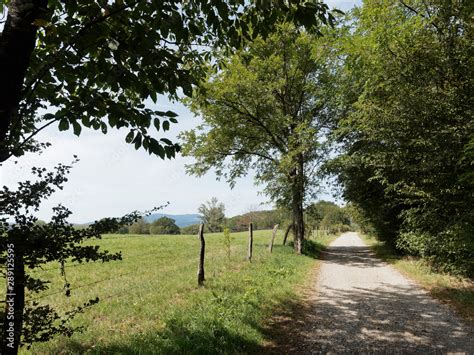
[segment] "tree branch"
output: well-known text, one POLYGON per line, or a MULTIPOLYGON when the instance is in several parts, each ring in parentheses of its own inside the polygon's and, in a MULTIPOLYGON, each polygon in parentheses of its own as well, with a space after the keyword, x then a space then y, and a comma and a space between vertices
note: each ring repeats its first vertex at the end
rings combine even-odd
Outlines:
MULTIPOLYGON (((415 14, 420 16, 428 20, 431 20, 430 17, 425 15, 421 13, 417 10, 411 6, 407 4, 402 0, 399 0, 400 4, 415 14)), ((437 31, 441 34, 443 34, 443 33, 439 27, 432 21, 430 21, 430 24, 434 27, 435 27, 437 31)))
MULTIPOLYGON (((13 149, 13 150, 20 149, 28 143, 35 136, 44 129, 51 125, 51 124, 60 120, 60 118, 55 118, 39 128, 32 133, 22 142, 13 149)), ((9 152, 6 156, 2 161, 4 161, 8 159, 14 155, 13 152, 14 151, 9 151, 9 152)))
POLYGON ((218 152, 218 154, 225 156, 234 156, 238 154, 243 154, 248 155, 261 157, 262 158, 274 162, 272 163, 277 163, 279 162, 275 159, 262 153, 249 151, 242 149, 238 149, 233 151, 227 152, 218 152))
POLYGON ((216 102, 228 107, 234 110, 238 113, 244 117, 246 117, 249 122, 253 123, 262 128, 267 134, 273 143, 282 153, 286 153, 286 145, 284 142, 280 142, 278 138, 273 134, 263 122, 250 112, 244 105, 240 105, 243 106, 245 111, 243 111, 239 108, 239 104, 237 104, 230 101, 223 101, 217 100, 216 102))

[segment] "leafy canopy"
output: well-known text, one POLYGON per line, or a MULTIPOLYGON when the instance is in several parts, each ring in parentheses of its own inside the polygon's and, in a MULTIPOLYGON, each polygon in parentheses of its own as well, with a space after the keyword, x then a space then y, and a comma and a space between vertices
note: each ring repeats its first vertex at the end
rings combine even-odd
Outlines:
POLYGON ((472 179, 472 141, 474 134, 473 106, 474 78, 473 4, 466 1, 457 2, 436 0, 424 1, 366 1, 363 7, 354 13, 342 42, 342 55, 346 56, 344 71, 346 86, 344 101, 351 103, 348 114, 339 126, 338 137, 347 152, 338 161, 338 171, 346 199, 355 202, 374 224, 379 235, 395 241, 399 249, 436 260, 454 270, 473 274, 472 263, 466 262, 474 257, 474 246, 472 239, 474 216, 472 210, 474 194, 472 179))
POLYGON ((223 70, 211 73, 187 103, 194 113, 202 116, 204 123, 196 129, 186 132, 181 136, 184 141, 183 153, 195 157, 196 162, 186 167, 190 173, 200 176, 214 168, 218 176, 225 178, 233 187, 238 178, 245 175, 251 170, 256 171, 256 183, 265 184, 265 192, 273 199, 284 204, 291 200, 291 186, 299 164, 303 163, 304 184, 308 193, 316 189, 314 170, 325 157, 324 135, 337 111, 331 106, 332 74, 324 58, 322 40, 305 32, 298 31, 290 25, 281 25, 278 32, 271 35, 266 39, 258 38, 249 46, 227 60, 223 70))
MULTIPOLYGON (((14 112, 3 112, 0 134, 0 160, 4 161, 12 156, 21 156, 26 151, 37 151, 45 145, 35 141, 36 133, 54 123, 62 131, 71 130, 79 136, 84 127, 105 132, 110 128, 123 128, 128 130, 125 140, 138 148, 142 147, 151 154, 172 158, 180 147, 166 138, 156 139, 156 131, 165 132, 177 121, 175 112, 152 109, 161 94, 175 100, 180 94, 191 95, 193 86, 203 75, 202 64, 209 61, 217 48, 235 49, 258 35, 266 36, 273 30, 275 22, 283 19, 317 30, 321 24, 333 23, 333 16, 326 5, 317 1, 246 1, 242 0, 186 1, 169 0, 163 1, 128 0, 100 1, 70 1, 50 0, 39 3, 30 11, 24 11, 17 1, 1 0, 0 11, 8 16, 1 36, 0 47, 7 46, 12 30, 12 9, 19 17, 24 16, 36 35, 36 46, 31 55, 17 104, 14 112)), ((13 68, 1 67, 0 76, 6 78, 13 68)))

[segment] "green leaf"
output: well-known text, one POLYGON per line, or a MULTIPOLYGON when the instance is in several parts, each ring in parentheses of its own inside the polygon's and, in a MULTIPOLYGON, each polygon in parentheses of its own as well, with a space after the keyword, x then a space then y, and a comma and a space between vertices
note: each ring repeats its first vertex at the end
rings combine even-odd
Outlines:
POLYGON ((134 143, 135 147, 136 151, 137 150, 141 147, 142 141, 142 137, 141 133, 138 133, 132 143, 134 143))
POLYGON ((162 145, 158 145, 157 153, 160 157, 160 158, 164 159, 165 157, 165 150, 162 145))
POLYGON ((157 94, 156 92, 152 90, 151 92, 150 90, 150 97, 155 104, 157 101, 157 94))
POLYGON ((69 121, 65 118, 64 118, 59 121, 59 125, 58 127, 60 131, 64 131, 69 129, 69 121))
POLYGON ((165 138, 161 138, 161 141, 167 144, 168 145, 173 145, 173 144, 169 139, 165 138))
POLYGON ((155 139, 151 137, 149 146, 151 151, 155 154, 156 154, 161 157, 160 158, 164 159, 165 155, 165 151, 161 144, 155 139))
POLYGON ((105 122, 101 122, 100 125, 101 130, 103 134, 106 134, 107 132, 107 124, 105 122))
POLYGON ((73 122, 72 120, 73 130, 74 134, 77 136, 79 136, 80 135, 82 130, 82 126, 76 121, 78 120, 74 120, 73 122))
POLYGON ((134 135, 134 131, 130 131, 127 135, 125 139, 126 143, 131 143, 133 141, 134 135))
POLYGON ((149 150, 151 153, 159 155, 159 148, 160 144, 159 143, 156 139, 152 138, 150 138, 149 146, 149 150))
POLYGON ((170 111, 166 111, 166 116, 169 117, 176 117, 179 115, 175 113, 176 112, 170 111))
POLYGON ((44 115, 43 118, 45 120, 50 121, 48 120, 53 120, 55 117, 55 115, 51 113, 48 113, 44 115))
POLYGON ((162 127, 163 125, 163 130, 165 131, 169 130, 170 126, 170 125, 169 121, 164 121, 162 127))
POLYGON ((166 146, 164 147, 165 153, 167 158, 170 159, 175 156, 174 147, 166 146))

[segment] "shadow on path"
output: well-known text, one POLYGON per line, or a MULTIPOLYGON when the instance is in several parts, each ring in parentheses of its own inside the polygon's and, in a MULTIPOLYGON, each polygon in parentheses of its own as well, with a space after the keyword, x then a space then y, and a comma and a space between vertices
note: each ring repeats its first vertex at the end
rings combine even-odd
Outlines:
POLYGON ((273 343, 269 348, 268 353, 366 352, 387 353, 435 353, 458 352, 467 354, 474 352, 474 332, 471 326, 462 322, 445 306, 435 301, 424 291, 405 278, 385 263, 374 257, 369 248, 365 246, 355 234, 341 236, 324 254, 324 259, 315 289, 306 291, 305 302, 286 303, 281 313, 276 317, 266 331, 273 343))

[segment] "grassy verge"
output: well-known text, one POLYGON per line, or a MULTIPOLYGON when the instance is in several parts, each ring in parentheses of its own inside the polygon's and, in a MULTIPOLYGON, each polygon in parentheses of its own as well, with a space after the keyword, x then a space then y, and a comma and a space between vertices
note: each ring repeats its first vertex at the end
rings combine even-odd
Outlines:
POLYGON ((50 265, 44 270, 34 271, 35 275, 52 281, 50 289, 38 295, 28 295, 28 300, 49 304, 63 313, 97 295, 101 302, 75 318, 74 325, 85 327, 85 332, 74 334, 71 338, 57 337, 48 343, 38 344, 25 353, 63 354, 76 353, 176 354, 181 353, 257 353, 265 342, 265 323, 278 307, 290 299, 296 299, 299 290, 316 265, 319 252, 333 238, 329 237, 307 244, 308 256, 296 256, 290 246, 281 246, 281 234, 277 238, 273 253, 269 254, 267 246, 272 231, 256 231, 254 239, 254 257, 251 264, 246 259, 247 233, 236 233, 231 235, 231 253, 228 259, 223 234, 206 234, 206 282, 204 287, 198 287, 196 277, 199 243, 197 236, 132 236, 108 235, 98 242, 104 249, 123 252, 124 260, 101 264, 95 263, 66 266, 66 276, 72 287, 72 297, 65 297, 61 290, 64 281, 60 277, 58 265, 50 265))
POLYGON ((431 295, 440 300, 453 306, 461 316, 474 323, 474 282, 468 279, 456 277, 451 275, 434 271, 424 260, 418 258, 408 257, 400 257, 389 246, 382 242, 370 237, 362 236, 365 242, 373 249, 377 256, 391 264, 403 274, 419 283, 423 287, 429 291, 431 295))

